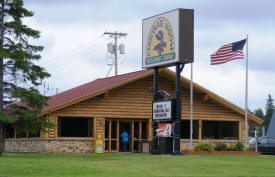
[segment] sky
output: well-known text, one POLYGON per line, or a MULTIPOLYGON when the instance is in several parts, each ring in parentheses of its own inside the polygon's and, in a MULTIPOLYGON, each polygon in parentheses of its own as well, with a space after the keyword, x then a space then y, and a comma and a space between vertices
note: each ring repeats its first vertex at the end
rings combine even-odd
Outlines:
MULTIPOLYGON (((220 65, 210 66, 210 55, 223 45, 244 39, 248 34, 248 108, 253 111, 258 108, 264 109, 268 94, 275 98, 275 46, 273 42, 275 38, 275 13, 274 9, 275 1, 271 0, 197 0, 160 0, 156 1, 142 0, 135 1, 130 0, 33 0, 25 0, 25 7, 34 12, 34 17, 24 19, 25 24, 41 32, 41 38, 29 41, 33 44, 44 46, 44 50, 40 53, 42 57, 38 64, 45 68, 52 76, 45 80, 45 89, 41 85, 40 90, 49 96, 72 88, 99 78, 106 77, 113 61, 113 56, 107 52, 107 44, 114 40, 103 33, 108 32, 120 32, 127 33, 126 37, 119 38, 118 43, 123 43, 126 49, 124 55, 119 55, 118 62, 118 74, 124 74, 142 69, 142 19, 178 8, 194 9, 194 47, 193 80, 198 84, 237 105, 244 108, 245 102, 245 60, 236 60, 220 65)), ((190 79, 190 64, 186 64, 181 76, 190 79)), ((113 68, 108 76, 114 76, 114 66, 113 68)), ((176 71, 171 66, 171 70, 176 71)))

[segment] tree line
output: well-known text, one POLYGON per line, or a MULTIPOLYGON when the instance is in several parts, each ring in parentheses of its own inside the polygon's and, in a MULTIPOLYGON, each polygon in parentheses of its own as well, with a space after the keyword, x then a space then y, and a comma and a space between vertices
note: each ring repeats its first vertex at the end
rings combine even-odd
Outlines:
POLYGON ((250 127, 249 131, 251 132, 256 131, 254 130, 260 131, 260 135, 261 135, 261 131, 264 126, 265 131, 265 135, 267 131, 273 114, 275 108, 274 104, 274 100, 270 94, 268 94, 268 98, 267 98, 264 110, 261 108, 259 108, 253 111, 252 114, 263 120, 263 123, 260 125, 254 125, 250 126, 250 127))

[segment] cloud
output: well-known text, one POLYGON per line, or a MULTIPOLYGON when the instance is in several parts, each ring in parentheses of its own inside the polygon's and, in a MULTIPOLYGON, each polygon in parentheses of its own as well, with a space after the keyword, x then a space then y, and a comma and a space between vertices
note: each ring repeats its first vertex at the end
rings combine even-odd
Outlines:
MULTIPOLYGON (((244 60, 237 60, 215 67, 210 66, 210 54, 215 51, 221 46, 245 38, 249 33, 249 106, 252 110, 259 107, 263 108, 268 93, 274 96, 275 85, 273 79, 275 75, 274 44, 273 46, 275 25, 273 20, 275 13, 273 9, 274 1, 220 1, 216 0, 210 1, 185 1, 181 0, 171 1, 162 0, 158 1, 127 1, 122 0, 116 1, 82 0, 78 1, 66 0, 26 0, 26 6, 35 12, 35 16, 25 21, 36 29, 41 30, 41 38, 34 43, 42 44, 46 48, 42 53, 42 59, 39 63, 47 69, 53 76, 46 81, 54 88, 59 88, 59 91, 63 91, 98 78, 105 77, 109 68, 107 64, 113 60, 107 56, 106 44, 114 40, 102 35, 105 31, 115 31, 128 33, 127 37, 118 40, 126 45, 126 54, 119 59, 119 74, 141 70, 141 25, 142 19, 179 7, 195 9, 195 48, 194 81, 230 101, 242 107, 244 106, 244 88, 245 64, 244 60)), ((189 77, 190 65, 186 65, 182 75, 189 77)))

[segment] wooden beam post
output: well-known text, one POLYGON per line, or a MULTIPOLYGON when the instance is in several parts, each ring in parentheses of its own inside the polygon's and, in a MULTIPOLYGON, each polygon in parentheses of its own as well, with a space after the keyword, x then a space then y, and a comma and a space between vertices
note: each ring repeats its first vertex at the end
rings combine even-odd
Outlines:
POLYGON ((108 149, 110 153, 111 151, 111 133, 112 123, 111 125, 112 121, 109 121, 109 133, 108 142, 109 142, 108 146, 109 144, 108 149))
POLYGON ((198 132, 198 139, 201 140, 202 138, 202 120, 199 120, 199 125, 198 129, 199 127, 198 132))
MULTIPOLYGON (((95 116, 93 119, 93 138, 96 139, 97 134, 96 136, 96 131, 97 125, 96 127, 97 123, 97 119, 95 116)), ((103 138, 103 137, 102 136, 102 138, 103 138)))
POLYGON ((119 129, 119 119, 117 122, 117 142, 116 146, 117 148, 117 152, 119 152, 119 142, 120 138, 119 129))
POLYGON ((238 133, 238 140, 241 141, 242 141, 242 124, 240 120, 238 123, 239 127, 238 125, 238 130, 239 128, 238 133))
POLYGON ((148 130, 147 133, 148 131, 147 140, 152 141, 152 130, 153 132, 152 127, 152 118, 149 118, 151 119, 147 119, 149 120, 147 126, 148 126, 148 130))
POLYGON ((143 122, 139 121, 139 141, 141 141, 142 137, 142 123, 143 122))
POLYGON ((55 126, 56 124, 55 131, 55 138, 59 137, 58 136, 58 117, 55 117, 55 126))
POLYGON ((134 152, 134 121, 131 121, 131 151, 134 152))

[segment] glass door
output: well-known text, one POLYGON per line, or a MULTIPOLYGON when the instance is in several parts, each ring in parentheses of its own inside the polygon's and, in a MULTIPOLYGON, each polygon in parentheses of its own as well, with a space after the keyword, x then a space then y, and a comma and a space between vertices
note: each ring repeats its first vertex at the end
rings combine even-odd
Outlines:
POLYGON ((105 123, 105 152, 118 152, 119 150, 119 120, 106 120, 105 123))
POLYGON ((142 142, 143 140, 147 140, 148 134, 148 121, 144 120, 122 120, 106 119, 105 122, 105 139, 104 137, 105 145, 105 152, 137 152, 138 150, 138 143, 142 142), (124 142, 122 136, 123 131, 124 133, 125 131, 128 136, 128 142, 124 142))
POLYGON ((132 146, 132 152, 137 152, 138 150, 138 144, 145 140, 147 140, 148 125, 147 121, 141 120, 137 120, 139 121, 132 121, 132 144, 131 142, 132 146))

